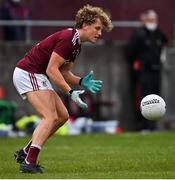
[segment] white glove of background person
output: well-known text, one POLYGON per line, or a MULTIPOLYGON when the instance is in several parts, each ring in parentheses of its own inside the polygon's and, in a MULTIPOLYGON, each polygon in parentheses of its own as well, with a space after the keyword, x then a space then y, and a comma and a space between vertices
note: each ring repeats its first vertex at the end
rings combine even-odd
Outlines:
POLYGON ((88 107, 88 105, 82 101, 80 97, 79 96, 79 95, 84 93, 86 91, 82 90, 70 90, 69 93, 69 95, 74 102, 81 108, 83 109, 87 109, 88 107))

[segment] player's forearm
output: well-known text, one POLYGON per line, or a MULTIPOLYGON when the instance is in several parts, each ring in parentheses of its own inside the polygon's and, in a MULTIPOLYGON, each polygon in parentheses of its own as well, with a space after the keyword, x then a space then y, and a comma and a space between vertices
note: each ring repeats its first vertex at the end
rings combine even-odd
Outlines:
POLYGON ((67 94, 71 89, 67 82, 66 82, 64 78, 58 69, 53 69, 49 71, 47 71, 47 74, 49 77, 57 86, 59 88, 64 92, 67 94))
POLYGON ((71 71, 67 71, 69 72, 63 73, 64 79, 65 77, 66 82, 72 85, 78 85, 81 77, 74 75, 71 71))

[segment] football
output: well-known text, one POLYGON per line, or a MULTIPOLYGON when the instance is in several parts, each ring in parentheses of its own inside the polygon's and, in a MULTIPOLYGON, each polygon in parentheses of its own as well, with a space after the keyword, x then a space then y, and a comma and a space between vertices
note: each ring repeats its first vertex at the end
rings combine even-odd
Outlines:
POLYGON ((145 119, 150 120, 160 120, 164 115, 166 111, 166 104, 163 98, 158 95, 155 94, 151 94, 146 96, 141 100, 140 107, 141 113, 145 119))

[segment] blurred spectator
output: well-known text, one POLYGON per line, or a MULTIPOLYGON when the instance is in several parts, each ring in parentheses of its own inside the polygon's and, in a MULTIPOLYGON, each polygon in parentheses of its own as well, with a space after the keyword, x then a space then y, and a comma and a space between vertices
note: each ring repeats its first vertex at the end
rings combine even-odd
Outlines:
POLYGON ((131 79, 131 83, 132 91, 135 102, 135 107, 137 118, 137 130, 155 130, 156 126, 155 122, 151 122, 145 119, 141 116, 139 107, 141 98, 149 94, 156 94, 160 95, 161 91, 161 71, 162 67, 161 54, 164 47, 167 42, 167 36, 162 32, 158 26, 158 17, 157 13, 153 10, 149 10, 140 16, 141 26, 135 30, 132 34, 128 44, 127 54, 130 65, 131 79))
MULTIPOLYGON (((29 19, 29 11, 26 7, 25 8, 21 2, 21 0, 4 0, 3 3, 3 4, 0 10, 0 19, 3 20, 7 20, 11 21, 16 20, 25 20, 29 19)), ((24 26, 4 26, 3 29, 3 39, 7 41, 20 41, 25 40, 26 32, 26 27, 24 26)))
POLYGON ((15 122, 15 118, 14 114, 15 116, 16 104, 14 102, 7 100, 6 99, 5 89, 1 83, 0 85, 0 138, 1 136, 5 136, 9 135, 7 134, 7 130, 9 130, 8 132, 12 132, 12 131, 16 130, 15 122))
POLYGON ((2 84, 0 84, 0 100, 5 98, 5 90, 2 84))

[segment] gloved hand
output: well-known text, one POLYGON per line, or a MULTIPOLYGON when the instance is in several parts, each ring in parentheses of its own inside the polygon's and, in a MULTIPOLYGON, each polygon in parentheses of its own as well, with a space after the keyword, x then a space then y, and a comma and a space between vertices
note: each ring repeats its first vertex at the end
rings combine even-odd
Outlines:
POLYGON ((103 82, 100 80, 93 80, 92 77, 94 73, 92 72, 94 71, 90 71, 90 73, 82 78, 80 80, 79 84, 84 88, 88 90, 93 93, 97 93, 101 89, 102 85, 103 82))
POLYGON ((69 93, 69 95, 74 102, 81 108, 83 109, 87 109, 88 107, 88 105, 82 101, 80 97, 79 96, 79 95, 84 93, 86 91, 82 90, 70 90, 69 93))

